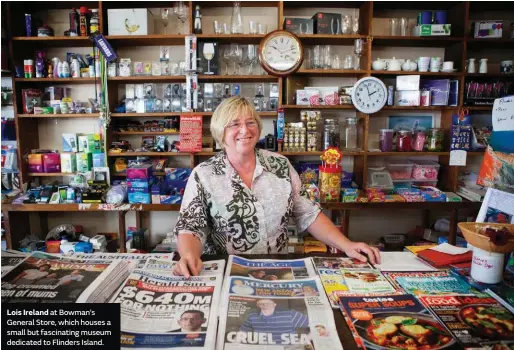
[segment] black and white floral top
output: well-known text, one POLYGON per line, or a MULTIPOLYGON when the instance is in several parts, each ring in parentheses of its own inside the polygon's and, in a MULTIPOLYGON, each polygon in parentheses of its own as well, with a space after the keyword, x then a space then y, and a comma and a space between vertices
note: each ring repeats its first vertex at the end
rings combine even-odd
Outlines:
POLYGON ((191 174, 185 190, 178 221, 173 234, 192 234, 203 242, 204 254, 244 254, 287 253, 287 230, 289 218, 293 218, 299 231, 304 231, 313 223, 321 210, 320 206, 301 193, 301 182, 299 176, 286 157, 272 152, 256 149, 256 166, 253 178, 252 190, 247 187, 229 162, 224 151, 195 167, 191 174))

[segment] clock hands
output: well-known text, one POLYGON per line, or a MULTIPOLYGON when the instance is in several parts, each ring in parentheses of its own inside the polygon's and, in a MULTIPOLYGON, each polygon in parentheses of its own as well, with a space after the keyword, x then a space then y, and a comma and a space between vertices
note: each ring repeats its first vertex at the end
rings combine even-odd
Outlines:
POLYGON ((270 47, 274 48, 274 49, 282 54, 284 53, 276 47, 272 45, 270 45, 270 47))
POLYGON ((368 95, 370 96, 378 92, 379 91, 375 91, 372 93, 368 95))

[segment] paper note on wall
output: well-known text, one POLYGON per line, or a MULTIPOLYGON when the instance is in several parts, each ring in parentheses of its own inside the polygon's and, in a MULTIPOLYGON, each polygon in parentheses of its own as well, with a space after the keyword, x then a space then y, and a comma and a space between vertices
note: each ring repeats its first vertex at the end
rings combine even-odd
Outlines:
POLYGON ((494 131, 514 131, 514 96, 507 96, 495 100, 494 103, 492 112, 493 128, 494 131))

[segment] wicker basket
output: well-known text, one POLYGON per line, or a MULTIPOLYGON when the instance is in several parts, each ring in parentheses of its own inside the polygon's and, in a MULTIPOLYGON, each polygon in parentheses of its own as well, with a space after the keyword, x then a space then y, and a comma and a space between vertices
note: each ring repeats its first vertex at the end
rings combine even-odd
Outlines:
POLYGON ((458 226, 461 230, 467 242, 476 247, 486 251, 497 253, 508 253, 514 251, 514 224, 481 223, 469 222, 458 223, 458 226), (510 233, 507 244, 500 246, 491 242, 489 237, 478 233, 482 229, 487 227, 496 228, 506 228, 510 233))

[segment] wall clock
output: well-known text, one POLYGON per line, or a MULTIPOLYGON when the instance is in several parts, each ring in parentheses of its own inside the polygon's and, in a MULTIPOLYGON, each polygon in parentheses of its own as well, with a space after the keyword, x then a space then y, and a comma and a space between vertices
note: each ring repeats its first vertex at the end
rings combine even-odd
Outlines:
POLYGON ((259 46, 259 50, 258 52, 261 65, 266 72, 271 75, 280 77, 290 75, 299 69, 303 61, 304 56, 304 52, 302 44, 299 38, 290 32, 283 30, 275 30, 264 37, 259 46))
POLYGON ((380 79, 373 77, 364 77, 356 82, 352 91, 352 101, 357 110, 363 113, 370 114, 377 112, 383 108, 387 100, 387 90, 385 84, 380 79))

